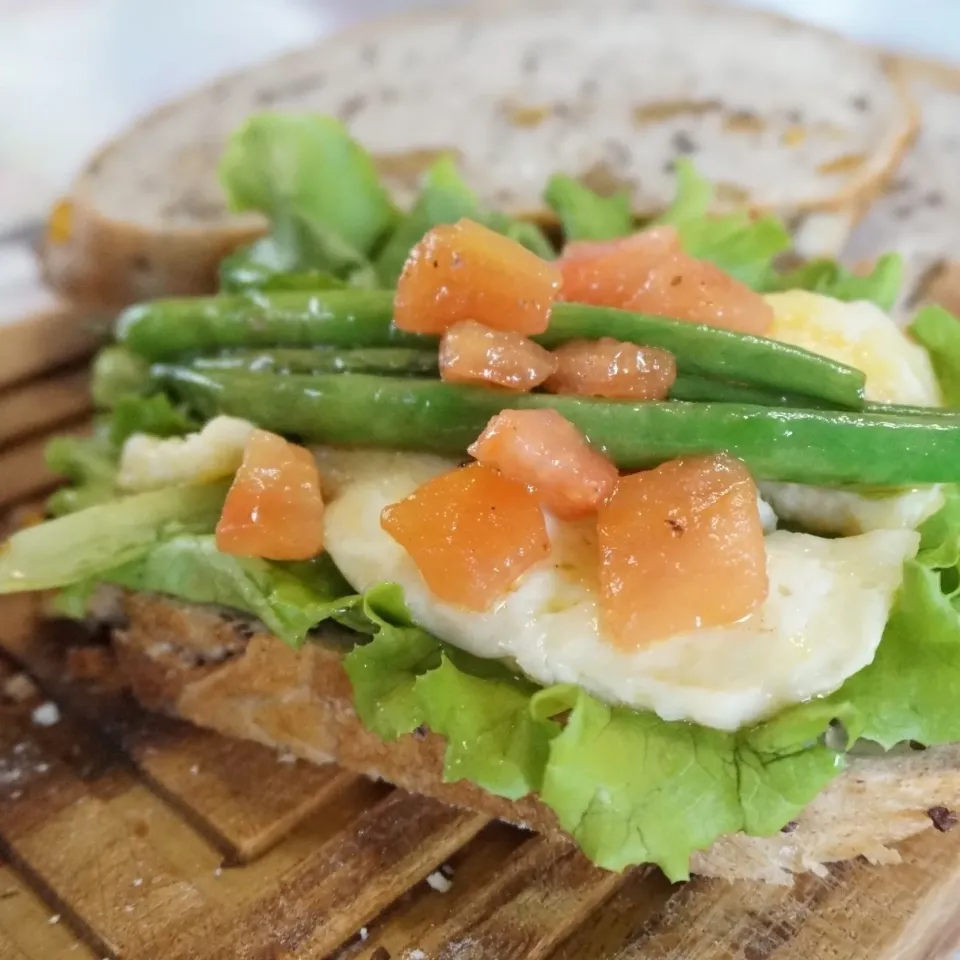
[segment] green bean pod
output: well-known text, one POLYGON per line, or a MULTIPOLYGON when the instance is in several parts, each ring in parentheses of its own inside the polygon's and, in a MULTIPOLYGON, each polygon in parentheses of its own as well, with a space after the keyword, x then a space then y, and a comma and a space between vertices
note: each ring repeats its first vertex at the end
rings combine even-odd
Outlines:
POLYGON ((431 341, 419 336, 402 332, 392 326, 392 292, 351 290, 289 291, 225 296, 160 300, 127 309, 118 319, 116 337, 135 353, 151 361, 161 361, 231 349, 328 346, 346 349, 373 347, 424 347, 431 341))
POLYGON ((571 340, 607 337, 644 346, 659 347, 675 355, 679 372, 730 382, 761 386, 779 394, 795 394, 818 398, 840 407, 859 409, 863 406, 864 372, 788 344, 704 325, 633 313, 617 309, 560 302, 552 311, 549 330, 533 339, 549 349, 571 340))
POLYGON ((365 373, 395 376, 438 376, 438 357, 436 349, 390 348, 361 348, 345 350, 334 347, 312 347, 308 348, 284 348, 231 351, 213 356, 196 358, 189 362, 196 370, 233 370, 254 372, 295 373, 365 373))
POLYGON ((555 409, 572 422, 623 470, 643 469, 679 456, 727 451, 745 460, 756 478, 824 485, 903 486, 960 480, 960 422, 852 412, 833 412, 719 403, 617 402, 544 394, 511 394, 490 389, 452 385, 433 380, 401 379, 352 374, 311 376, 198 371, 186 366, 159 366, 153 372, 167 388, 203 416, 224 413, 251 419, 262 427, 313 443, 396 448, 461 455, 493 416, 504 408, 555 409))
MULTIPOLYGON (((392 326, 393 293, 386 291, 332 290, 326 291, 261 293, 256 295, 158 301, 129 309, 119 318, 117 338, 134 352, 152 361, 174 360, 186 356, 207 354, 225 349, 332 346, 348 349, 363 347, 426 347, 437 342, 434 338, 405 333, 392 326)), ((761 387, 777 394, 798 394, 819 399, 836 406, 859 409, 863 404, 864 373, 790 345, 712 327, 581 304, 563 303, 555 305, 548 331, 533 339, 550 349, 571 340, 610 337, 623 341, 660 347, 674 353, 680 373, 761 387)))

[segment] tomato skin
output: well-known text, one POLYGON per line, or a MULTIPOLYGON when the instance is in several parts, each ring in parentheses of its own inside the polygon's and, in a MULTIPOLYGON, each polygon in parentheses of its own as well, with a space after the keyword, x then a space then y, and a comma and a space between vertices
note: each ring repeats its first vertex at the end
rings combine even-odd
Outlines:
POLYGON ((324 507, 321 491, 319 471, 314 458, 308 450, 267 431, 255 430, 245 446, 243 461, 228 492, 216 531, 216 545, 220 552, 241 556, 252 556, 272 560, 307 560, 322 552, 324 507))
POLYGON ((440 351, 440 373, 442 381, 456 383, 488 384, 519 392, 527 392, 540 385, 556 371, 557 361, 549 351, 517 333, 494 330, 473 321, 464 321, 448 329, 441 340, 440 351))
POLYGON ((552 307, 559 294, 561 279, 560 268, 554 263, 545 261, 516 242, 468 219, 462 219, 457 223, 440 225, 430 230, 409 255, 399 279, 394 302, 394 324, 400 330, 426 334, 442 334, 456 323, 472 319, 491 328, 529 335, 545 332, 552 307))
POLYGON ((505 410, 492 418, 483 432, 468 452, 480 462, 491 465, 512 479, 529 487, 544 506, 561 519, 574 520, 590 516, 612 493, 618 478, 617 468, 600 453, 592 449, 576 427, 555 410, 505 410))
POLYGON ((409 497, 382 510, 381 527, 407 551, 431 592, 441 600, 480 613, 495 603, 523 573, 549 555, 550 547, 545 521, 535 497, 524 486, 481 464, 473 464, 436 476, 419 487, 409 497))
POLYGON ((768 590, 765 549, 755 484, 743 462, 726 454, 673 460, 655 469, 622 477, 611 499, 599 509, 598 518, 602 619, 607 634, 615 645, 625 650, 637 650, 678 633, 731 624, 755 611, 765 600, 768 590))
POLYGON ((545 382, 545 389, 554 393, 615 399, 658 400, 666 399, 677 374, 676 362, 672 354, 664 350, 652 347, 643 347, 609 338, 603 338, 594 341, 586 340, 571 341, 554 349, 557 371, 545 382))
POLYGON ((599 243, 577 243, 568 245, 559 262, 563 278, 563 298, 570 301, 617 308, 714 326, 739 332, 762 336, 768 333, 773 321, 773 310, 760 295, 712 263, 692 257, 683 250, 676 229, 669 225, 646 230, 621 239, 599 243))
POLYGON ((566 244, 558 263, 563 277, 562 298, 567 301, 620 308, 624 308, 646 279, 650 265, 674 257, 680 249, 679 236, 675 228, 668 226, 648 229, 625 237, 607 241, 583 241, 566 244))

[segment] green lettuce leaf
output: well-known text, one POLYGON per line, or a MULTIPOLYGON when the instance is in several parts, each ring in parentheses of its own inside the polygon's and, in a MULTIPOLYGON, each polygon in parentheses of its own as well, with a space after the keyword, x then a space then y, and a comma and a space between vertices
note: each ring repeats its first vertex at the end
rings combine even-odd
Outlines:
POLYGON ((530 709, 531 699, 537 687, 506 673, 499 678, 475 675, 465 669, 463 657, 458 658, 460 666, 447 654, 443 654, 440 665, 417 678, 414 691, 422 706, 425 721, 430 729, 447 737, 443 779, 448 782, 468 779, 493 794, 511 799, 518 799, 540 788, 547 761, 550 741, 559 731, 559 726, 550 719, 535 716, 530 709))
POLYGON ((94 359, 91 375, 91 391, 95 405, 102 409, 113 409, 121 399, 130 396, 139 396, 150 387, 150 364, 122 346, 112 345, 101 350, 94 359))
POLYGON ((791 237, 780 220, 772 216, 755 217, 745 210, 723 215, 713 215, 709 213, 713 198, 713 186, 698 174, 689 158, 679 158, 676 163, 677 187, 674 202, 656 222, 677 227, 684 250, 692 256, 712 262, 747 285, 760 290, 768 283, 774 258, 791 248, 791 237))
POLYGON ((118 399, 113 410, 110 425, 110 441, 117 450, 121 449, 125 440, 135 433, 144 433, 159 437, 179 436, 202 428, 202 423, 189 415, 181 408, 175 405, 165 393, 154 393, 147 396, 124 395, 118 399))
POLYGON ((820 742, 836 711, 816 704, 797 709, 771 722, 735 734, 686 723, 663 721, 653 713, 607 706, 573 685, 544 689, 533 698, 532 711, 539 717, 569 711, 562 732, 551 740, 540 796, 593 862, 616 871, 636 863, 655 862, 672 881, 688 878, 690 854, 709 845, 719 836, 740 831, 755 834, 772 834, 795 816, 842 769, 843 755, 820 742))
POLYGON ((464 217, 477 219, 480 215, 476 196, 460 176, 454 158, 446 154, 435 162, 425 175, 419 195, 409 213, 400 221, 380 252, 375 263, 378 279, 383 287, 393 287, 411 250, 430 229, 437 225, 454 223, 464 217))
POLYGON ((909 327, 909 333, 927 350, 940 384, 946 404, 951 407, 960 408, 960 320, 940 306, 930 305, 919 310, 909 327))
POLYGON ((263 114, 254 116, 231 138, 220 164, 220 180, 233 211, 258 210, 271 220, 272 233, 224 264, 220 282, 230 290, 273 288, 309 283, 312 278, 328 286, 327 275, 355 286, 376 286, 376 274, 370 261, 399 216, 379 178, 371 158, 350 136, 335 118, 310 114, 263 114))
POLYGON ((815 702, 794 707, 768 722, 738 733, 725 733, 690 724, 665 722, 652 713, 607 706, 572 684, 540 689, 498 661, 483 660, 447 645, 414 625, 397 586, 382 584, 364 598, 364 606, 379 630, 370 642, 355 647, 344 659, 361 721, 380 736, 390 740, 424 725, 447 739, 444 780, 468 779, 494 794, 515 799, 534 792, 556 812, 559 820, 594 862, 616 871, 634 863, 655 862, 675 879, 687 876, 690 854, 729 832, 772 834, 792 818, 842 769, 843 753, 824 744, 825 732, 839 720, 850 739, 860 734, 858 715, 847 704, 815 702))
POLYGON ((527 249, 544 259, 551 260, 557 258, 557 252, 541 228, 533 222, 488 215, 486 219, 487 225, 517 242, 527 249))
POLYGON ((291 214, 313 227, 321 228, 346 246, 368 257, 396 222, 397 213, 369 155, 351 137, 336 119, 324 115, 271 113, 252 116, 230 139, 220 165, 220 179, 233 211, 259 210, 274 221, 291 214))
POLYGON ((101 423, 95 429, 92 435, 87 437, 56 437, 49 441, 44 451, 46 464, 50 471, 68 480, 71 484, 59 488, 47 499, 47 510, 54 516, 59 516, 109 501, 114 498, 116 492, 115 481, 118 464, 118 450, 111 440, 109 424, 101 423))
POLYGON ((168 488, 95 505, 19 531, 0 546, 0 593, 53 589, 98 578, 122 565, 141 559, 159 542, 180 533, 201 533, 212 532, 221 512, 228 485, 224 483, 203 486, 168 488))
POLYGON ((634 228, 634 220, 629 191, 621 191, 609 197, 603 197, 573 178, 557 174, 549 180, 544 193, 544 199, 560 221, 566 241, 600 241, 613 239, 630 234, 634 228))
POLYGON ((302 263, 304 256, 299 238, 295 235, 285 238, 281 235, 275 234, 264 238, 226 257, 220 264, 219 273, 221 290, 225 293, 238 293, 262 291, 309 290, 341 289, 347 286, 346 281, 337 278, 328 270, 303 268, 302 263))
POLYGON ((436 638, 414 625, 405 606, 400 588, 390 584, 380 584, 363 597, 363 612, 375 627, 376 633, 371 641, 355 646, 344 659, 344 668, 353 685, 355 709, 362 722, 384 740, 392 740, 415 729, 425 722, 425 715, 415 689, 418 677, 441 664, 441 644, 436 638))
POLYGON ((218 552, 213 535, 178 535, 157 543, 137 559, 102 574, 101 579, 137 591, 151 591, 193 603, 215 604, 251 614, 281 639, 295 647, 302 645, 308 632, 319 623, 337 615, 357 601, 353 592, 327 555, 302 563, 279 563, 253 558, 231 556, 218 552))
POLYGON ((864 300, 872 302, 889 313, 895 304, 902 284, 903 266, 901 257, 896 254, 888 254, 878 259, 872 271, 862 276, 847 271, 836 261, 825 259, 814 260, 786 273, 771 272, 764 286, 764 292, 774 292, 795 289, 809 290, 847 302, 864 300))
POLYGON ((845 682, 832 699, 849 703, 862 717, 862 736, 887 748, 909 739, 928 746, 960 740, 960 712, 957 708, 956 692, 960 685, 960 492, 950 487, 944 507, 921 527, 921 548, 916 558, 905 563, 904 578, 881 642, 873 662, 845 682))

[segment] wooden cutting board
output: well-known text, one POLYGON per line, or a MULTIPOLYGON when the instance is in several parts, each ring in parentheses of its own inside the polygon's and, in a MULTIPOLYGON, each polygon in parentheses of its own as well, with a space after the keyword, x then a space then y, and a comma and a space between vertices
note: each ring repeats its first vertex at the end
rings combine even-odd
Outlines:
MULTIPOLYGON (((114 684, 107 650, 73 625, 43 621, 33 598, 0 597, 0 960, 512 960, 945 960, 960 955, 960 827, 946 834, 930 829, 900 847, 901 863, 883 867, 857 861, 834 865, 822 876, 801 876, 792 888, 702 880, 672 886, 657 870, 638 869, 619 876, 598 871, 574 850, 339 770, 294 762, 259 747, 144 713, 114 684)), ((61 368, 15 388, 3 386, 50 365, 73 361, 90 350, 97 337, 64 321, 57 307, 45 328, 18 329, 38 350, 8 348, 0 356, 0 509, 36 496, 54 481, 44 467, 42 450, 48 433, 82 430, 89 410, 83 367, 61 368), (40 346, 54 359, 34 363, 40 346)), ((935 294, 946 302, 960 293, 956 270, 935 294)))
POLYGON ((28 960, 111 957, 126 960, 322 960, 500 960, 530 958, 548 960, 935 960, 960 947, 960 829, 943 835, 932 829, 902 846, 899 865, 880 867, 857 861, 834 866, 822 877, 801 877, 792 888, 702 880, 673 886, 655 870, 638 869, 619 876, 601 872, 572 849, 330 767, 292 763, 266 749, 143 713, 112 684, 106 650, 73 625, 38 621, 36 599, 6 597, 0 608, 0 959, 28 960))

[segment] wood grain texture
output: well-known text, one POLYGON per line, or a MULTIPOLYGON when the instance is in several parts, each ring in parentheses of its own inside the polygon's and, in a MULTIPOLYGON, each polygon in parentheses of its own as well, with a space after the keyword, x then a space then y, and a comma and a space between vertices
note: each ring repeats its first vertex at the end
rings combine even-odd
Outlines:
POLYGON ((54 373, 42 379, 0 392, 0 447, 41 431, 50 432, 63 422, 78 419, 88 414, 92 408, 92 400, 89 390, 89 369, 84 366, 54 373))
POLYGON ((574 850, 452 808, 327 768, 289 763, 263 748, 145 715, 107 682, 64 681, 63 668, 71 644, 92 642, 78 629, 40 625, 36 598, 0 599, 0 645, 13 660, 0 660, 0 848, 10 862, 0 868, 0 955, 35 960, 73 955, 162 960, 324 958, 336 952, 337 960, 483 960, 488 959, 601 960, 941 960, 960 942, 960 833, 928 833, 904 845, 901 865, 880 868, 857 862, 835 866, 826 877, 803 876, 793 888, 696 880, 672 886, 656 871, 635 870, 619 877, 599 871, 574 850), (39 686, 25 701, 3 705, 7 681, 24 664, 39 686), (49 728, 31 723, 30 712, 52 692, 63 706, 60 722, 49 728), (3 877, 9 875, 16 890, 29 886, 30 909, 14 914, 4 908, 3 877), (423 881, 442 865, 449 865, 453 885, 443 893, 423 881))

